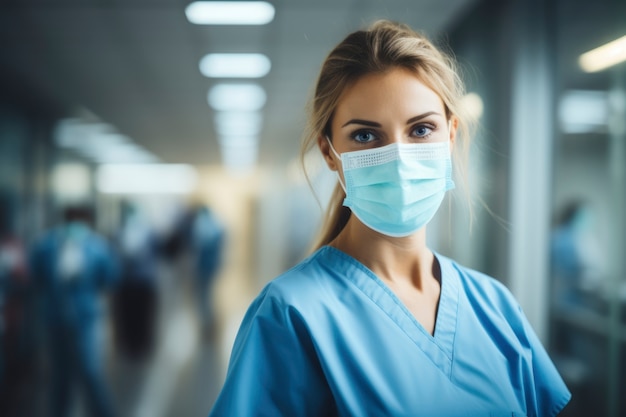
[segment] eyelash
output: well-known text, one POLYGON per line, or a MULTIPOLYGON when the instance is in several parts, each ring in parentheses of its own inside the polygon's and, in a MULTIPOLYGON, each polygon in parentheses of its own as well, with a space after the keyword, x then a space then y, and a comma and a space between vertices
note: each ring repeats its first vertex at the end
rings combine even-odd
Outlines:
POLYGON ((429 124, 425 124, 424 123, 413 126, 411 130, 412 133, 416 131, 417 129, 421 128, 425 128, 431 130, 426 135, 422 136, 418 136, 420 140, 421 139, 426 139, 432 135, 436 129, 436 126, 429 124))
MULTIPOLYGON (((379 139, 379 135, 374 130, 366 129, 360 129, 353 132, 350 136, 354 141, 360 144, 367 144, 376 140, 379 139), (363 134, 368 134, 374 136, 374 138, 370 140, 363 141, 356 138, 360 135, 365 135, 363 134)), ((411 136, 416 136, 420 140, 428 139, 436 130, 436 126, 429 124, 421 123, 411 127, 411 136), (429 132, 423 136, 415 135, 414 134, 415 131, 421 128, 425 128, 429 130, 429 132)))
POLYGON ((370 130, 366 129, 360 129, 358 130, 353 132, 350 136, 354 141, 360 144, 365 144, 369 143, 378 138, 378 136, 375 131, 370 130), (375 137, 373 138, 375 139, 364 141, 359 140, 356 138, 360 135, 364 135, 365 134, 369 134, 375 137))

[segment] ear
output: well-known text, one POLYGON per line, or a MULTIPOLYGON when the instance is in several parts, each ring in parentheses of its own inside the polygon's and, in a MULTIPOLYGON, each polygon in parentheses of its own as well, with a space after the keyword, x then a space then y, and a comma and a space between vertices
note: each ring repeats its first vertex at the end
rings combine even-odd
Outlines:
POLYGON ((317 139, 318 146, 327 165, 331 170, 336 171, 339 169, 335 160, 335 156, 330 148, 330 144, 324 135, 319 135, 317 139))
POLYGON ((457 117, 453 115, 452 115, 449 122, 449 138, 450 148, 451 152, 453 152, 458 130, 459 121, 457 117))

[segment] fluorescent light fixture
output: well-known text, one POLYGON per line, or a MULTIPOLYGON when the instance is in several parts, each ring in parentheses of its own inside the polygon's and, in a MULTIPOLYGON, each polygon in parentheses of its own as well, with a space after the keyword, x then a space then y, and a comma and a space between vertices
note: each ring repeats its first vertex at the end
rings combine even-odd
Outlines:
POLYGON ((222 162, 226 169, 235 173, 246 173, 253 169, 256 165, 258 157, 258 145, 252 144, 252 143, 247 146, 221 146, 222 162))
POLYGON ((273 20, 275 13, 275 9, 273 5, 267 2, 261 1, 197 1, 188 5, 185 10, 186 16, 190 23, 199 24, 226 25, 262 25, 267 24, 273 20))
POLYGON ((245 173, 251 170, 256 164, 258 156, 259 144, 259 136, 230 136, 224 137, 220 136, 218 139, 222 156, 222 162, 226 169, 237 174, 245 173))
POLYGON ((219 137, 218 141, 221 147, 223 148, 242 149, 252 147, 257 148, 259 143, 259 136, 228 136, 226 137, 219 137))
POLYGON ((133 143, 121 143, 116 145, 111 145, 105 148, 98 154, 93 156, 94 159, 101 163, 154 163, 158 161, 153 155, 144 150, 144 149, 133 143))
POLYGON ((77 148, 84 155, 98 163, 145 163, 156 162, 156 158, 141 147, 133 143, 130 139, 123 135, 115 133, 105 133, 86 136, 84 140, 77 148))
POLYGON ((99 192, 117 194, 186 194, 192 192, 195 188, 197 180, 197 174, 194 168, 188 165, 180 164, 103 164, 97 169, 96 185, 99 192))
POLYGON ((217 53, 213 54, 209 54, 202 58, 199 64, 200 72, 207 77, 216 78, 259 78, 267 75, 271 68, 271 63, 268 57, 262 54, 254 53, 217 53))
POLYGON ((74 146, 78 141, 78 139, 74 133, 75 131, 74 129, 78 122, 78 119, 69 119, 63 119, 57 122, 53 130, 53 139, 56 145, 60 147, 66 148, 74 146))
POLYGON ((626 35, 613 41, 580 55, 579 60, 579 64, 585 72, 597 72, 626 61, 626 35))
POLYGON ((54 135, 55 143, 60 147, 72 150, 97 163, 149 163, 158 161, 156 157, 135 143, 128 137, 116 132, 112 125, 104 123, 88 123, 76 118, 62 120, 55 126, 54 135))
POLYGON ((608 93, 603 91, 581 90, 569 90, 560 99, 558 111, 561 130, 565 133, 585 133, 604 132, 608 129, 609 108, 608 93))
POLYGON ((262 126, 262 115, 258 112, 217 112, 215 115, 215 128, 219 136, 236 136, 257 135, 260 133, 262 126))
POLYGON ((210 89, 208 95, 208 103, 214 110, 221 111, 256 111, 261 109, 264 105, 266 101, 266 94, 262 87, 255 84, 218 84, 210 89))
POLYGON ((111 148, 128 145, 130 140, 125 136, 120 134, 110 133, 91 132, 89 135, 85 135, 82 141, 75 146, 74 148, 80 151, 84 154, 97 161, 107 153, 108 153, 111 148))
POLYGON ((86 123, 76 118, 68 118, 60 121, 56 124, 53 135, 56 145, 65 148, 79 149, 85 146, 85 141, 89 141, 94 136, 100 135, 105 133, 114 132, 114 128, 110 125, 105 123, 86 123))

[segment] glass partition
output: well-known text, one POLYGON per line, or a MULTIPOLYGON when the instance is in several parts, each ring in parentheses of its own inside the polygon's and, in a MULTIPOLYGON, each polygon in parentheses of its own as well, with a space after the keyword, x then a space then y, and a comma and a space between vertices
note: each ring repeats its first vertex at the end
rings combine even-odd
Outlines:
POLYGON ((626 229, 626 182, 625 178, 626 156, 626 139, 624 126, 626 119, 626 66, 622 63, 602 69, 603 55, 592 55, 589 62, 586 53, 622 37, 625 45, 620 48, 626 51, 626 23, 624 5, 608 1, 590 4, 560 0, 555 3, 555 75, 557 126, 554 146, 553 203, 550 248, 551 270, 550 351, 574 395, 565 415, 571 416, 601 415, 610 417, 626 415, 625 389, 626 307, 625 251, 626 229))

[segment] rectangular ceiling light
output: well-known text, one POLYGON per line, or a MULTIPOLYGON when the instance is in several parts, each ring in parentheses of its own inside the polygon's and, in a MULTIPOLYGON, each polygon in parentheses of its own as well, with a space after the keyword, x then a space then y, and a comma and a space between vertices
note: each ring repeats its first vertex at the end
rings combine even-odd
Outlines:
POLYGON ((97 152, 92 153, 91 155, 94 160, 100 163, 132 163, 136 164, 143 163, 155 163, 159 160, 143 148, 131 142, 128 143, 120 144, 113 146, 103 147, 97 152))
POLYGON ((583 54, 579 58, 579 64, 585 72, 597 72, 626 61, 626 35, 583 54))
POLYGON ((184 11, 189 22, 196 24, 215 25, 262 25, 267 24, 273 20, 275 14, 275 10, 273 5, 267 2, 261 1, 197 1, 188 5, 184 11))
POLYGON ((262 115, 258 112, 217 112, 214 117, 216 133, 221 136, 232 136, 257 135, 261 132, 262 124, 262 115))
POLYGON ((232 173, 241 174, 249 173, 253 170, 257 163, 259 147, 258 144, 258 138, 250 137, 244 137, 236 138, 228 138, 220 139, 220 148, 222 156, 222 162, 225 168, 232 173))
POLYGON ((77 118, 66 118, 57 122, 54 128, 53 136, 56 145, 64 148, 77 149, 84 145, 85 138, 88 138, 106 133, 114 132, 115 130, 113 126, 105 123, 90 123, 84 122, 77 118))
POLYGON ((259 78, 267 75, 271 68, 271 63, 268 57, 262 54, 254 53, 214 53, 209 54, 202 58, 199 64, 200 71, 204 76, 212 78, 259 78))
POLYGON ((193 166, 181 164, 103 164, 98 167, 96 178, 97 190, 102 193, 123 194, 184 194, 192 192, 196 188, 197 174, 193 166))
POLYGON ((57 123, 53 132, 55 143, 60 147, 73 150, 97 163, 150 163, 157 162, 157 158, 149 152, 133 142, 130 138, 116 132, 113 126, 103 123, 87 123, 77 119, 63 119, 57 123))
POLYGON ((258 111, 265 105, 266 99, 266 94, 264 89, 258 85, 254 84, 218 84, 211 88, 208 93, 208 103, 215 111, 258 111))

